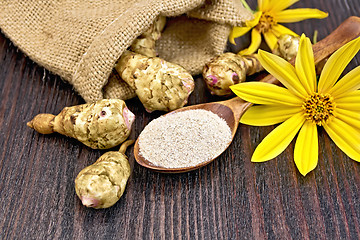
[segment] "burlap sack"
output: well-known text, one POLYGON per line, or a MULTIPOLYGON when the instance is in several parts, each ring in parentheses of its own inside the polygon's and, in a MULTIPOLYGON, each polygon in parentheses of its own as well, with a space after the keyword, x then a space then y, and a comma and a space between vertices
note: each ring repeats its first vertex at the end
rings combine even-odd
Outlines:
POLYGON ((108 98, 119 98, 126 99, 133 93, 128 89, 127 85, 116 80, 107 81, 116 61, 138 36, 150 26, 158 15, 170 17, 163 34, 156 46, 159 56, 167 60, 181 65, 193 74, 199 73, 204 63, 214 56, 223 52, 231 26, 236 25, 241 25, 244 21, 252 18, 252 14, 245 10, 239 0, 94 0, 50 0, 46 1, 36 0, 1 0, 0 13, 0 28, 14 43, 18 47, 32 59, 52 72, 59 75, 74 86, 75 90, 88 102, 108 98))

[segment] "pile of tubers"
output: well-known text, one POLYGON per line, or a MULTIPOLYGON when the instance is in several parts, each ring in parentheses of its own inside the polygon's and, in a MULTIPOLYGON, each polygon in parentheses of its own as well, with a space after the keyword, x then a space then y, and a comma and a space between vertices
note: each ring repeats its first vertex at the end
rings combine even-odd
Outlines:
POLYGON ((75 189, 84 206, 97 208, 106 208, 115 204, 121 197, 125 189, 126 184, 131 172, 129 163, 125 153, 127 147, 134 142, 131 140, 124 142, 130 134, 132 124, 135 120, 135 116, 127 107, 124 101, 119 99, 105 99, 94 103, 85 104, 69 107, 65 107, 57 116, 50 114, 40 114, 34 117, 27 125, 42 134, 48 134, 56 132, 76 139, 89 147, 96 149, 107 149, 118 145, 123 142, 119 151, 109 151, 104 154, 93 164, 83 169, 78 175, 75 181, 75 189))
MULTIPOLYGON (((57 115, 43 113, 34 117, 27 125, 42 134, 58 133, 76 139, 92 149, 107 149, 112 148, 122 143, 119 151, 110 151, 105 153, 93 164, 81 170, 75 180, 75 190, 83 205, 97 209, 110 207, 118 201, 124 192, 126 184, 131 172, 130 165, 125 154, 126 149, 134 140, 124 141, 129 137, 135 116, 127 107, 124 101, 119 99, 104 99, 99 101, 65 108, 57 115)), ((125 51, 116 64, 115 73, 130 86, 137 95, 147 111, 151 112, 156 110, 169 111, 179 108, 185 105, 189 96, 194 89, 194 81, 191 75, 181 66, 168 62, 156 56, 155 43, 165 25, 165 17, 160 16, 149 29, 136 39, 128 51, 125 51)))

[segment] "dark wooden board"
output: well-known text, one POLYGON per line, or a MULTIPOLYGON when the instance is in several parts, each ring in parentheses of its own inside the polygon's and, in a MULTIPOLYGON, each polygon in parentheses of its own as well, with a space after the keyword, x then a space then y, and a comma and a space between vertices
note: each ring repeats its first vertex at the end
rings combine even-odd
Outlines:
MULTIPOLYGON (((71 86, 35 63, 16 48, 6 36, 0 34, 0 230, 0 239, 360 239, 360 164, 347 157, 329 138, 323 130, 319 131, 320 153, 318 167, 305 177, 298 172, 293 161, 294 142, 289 146, 285 152, 275 159, 265 163, 250 163, 250 156, 257 145, 274 127, 252 127, 240 125, 234 141, 225 153, 209 165, 193 172, 171 175, 152 172, 135 163, 131 146, 127 152, 133 170, 123 197, 113 207, 103 210, 88 209, 82 206, 74 191, 74 179, 81 169, 92 163, 106 151, 91 149, 74 140, 57 134, 46 136, 37 133, 26 126, 26 122, 40 112, 57 113, 64 107, 84 103, 81 97, 74 92, 71 86)), ((310 37, 316 29, 321 40, 350 15, 360 15, 360 5, 358 0, 302 0, 293 7, 314 7, 329 12, 330 16, 323 20, 312 20, 286 25, 299 33, 304 32, 310 37)), ((157 117, 160 113, 146 114, 138 99, 127 101, 129 107, 137 116, 131 138, 136 138, 149 121, 157 117)), ((190 97, 190 104, 219 100, 205 91, 201 76, 196 76, 196 92, 190 97)), ((358 66, 360 58, 358 54, 346 71, 358 66)), ((256 2, 252 0, 249 5, 255 8, 256 2)))

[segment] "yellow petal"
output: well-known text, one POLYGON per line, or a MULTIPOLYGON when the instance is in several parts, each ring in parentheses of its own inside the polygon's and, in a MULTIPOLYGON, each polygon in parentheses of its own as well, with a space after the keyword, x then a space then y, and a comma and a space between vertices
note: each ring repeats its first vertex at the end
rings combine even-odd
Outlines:
POLYGON ((253 28, 254 27, 258 24, 262 14, 262 11, 259 11, 255 12, 253 16, 255 17, 252 20, 246 21, 246 26, 249 27, 253 28))
POLYGON ((258 7, 260 11, 265 11, 269 10, 270 5, 270 1, 272 0, 258 0, 258 7))
POLYGON ((336 98, 336 107, 339 108, 352 111, 360 111, 360 91, 358 90, 350 93, 349 93, 345 96, 339 97, 341 98, 336 98))
POLYGON ((359 130, 360 132, 360 113, 357 111, 351 111, 339 108, 336 108, 336 117, 349 125, 359 130))
POLYGON ((255 26, 259 23, 260 18, 263 12, 259 11, 254 14, 254 18, 251 20, 246 22, 246 26, 245 27, 241 27, 235 26, 230 33, 229 38, 229 42, 235 45, 236 45, 235 40, 235 38, 241 37, 249 31, 255 26))
POLYGON ((330 137, 339 148, 348 156, 356 161, 360 162, 360 131, 352 127, 339 119, 334 118, 329 123, 324 125, 324 128, 330 137))
POLYGON ((296 9, 291 9, 282 11, 277 13, 275 17, 276 21, 282 23, 291 23, 300 21, 308 19, 315 18, 319 19, 324 18, 328 16, 328 13, 326 13, 317 9, 303 8, 300 8, 296 9))
POLYGON ((360 88, 360 66, 358 66, 347 74, 335 84, 333 88, 329 90, 329 92, 332 96, 337 97, 345 95, 360 88))
POLYGON ((264 38, 267 44, 271 50, 274 50, 277 45, 278 38, 276 36, 272 31, 268 31, 264 33, 264 38))
POLYGON ((302 106, 303 101, 292 94, 288 89, 271 84, 267 83, 257 82, 246 82, 230 86, 230 88, 236 95, 245 100, 252 103, 259 104, 271 104, 269 105, 280 104, 294 106, 302 106))
POLYGON ((300 36, 291 30, 287 28, 280 24, 275 24, 277 25, 273 25, 272 28, 273 33, 279 38, 282 35, 288 34, 294 36, 300 36))
POLYGON ((283 0, 281 1, 277 1, 275 5, 274 3, 273 6, 271 8, 272 11, 276 12, 281 11, 287 8, 295 3, 299 1, 300 0, 283 0))
POLYGON ((352 59, 356 54, 360 48, 360 36, 356 39, 351 41, 343 46, 339 49, 333 54, 331 56, 326 63, 321 73, 318 85, 318 89, 319 93, 327 93, 333 86, 345 68, 352 59))
POLYGON ((235 40, 235 38, 242 36, 248 32, 251 28, 252 27, 237 27, 235 26, 230 33, 229 38, 229 42, 235 45, 236 45, 235 40))
POLYGON ((257 29, 253 28, 251 34, 251 43, 249 47, 249 48, 243 50, 238 53, 241 55, 248 55, 252 54, 257 51, 261 43, 261 36, 260 32, 257 29))
POLYGON ((312 45, 309 38, 305 37, 303 33, 300 39, 299 47, 296 59, 295 66, 296 72, 299 79, 301 83, 304 87, 305 88, 307 93, 310 94, 314 93, 316 90, 316 76, 314 59, 312 45))
POLYGON ((243 115, 240 120, 241 123, 254 126, 267 126, 272 125, 283 122, 288 119, 292 116, 302 111, 301 107, 297 106, 297 107, 292 106, 276 105, 261 105, 257 106, 253 106, 248 109, 243 115))
POLYGON ((255 150, 252 157, 251 161, 256 162, 262 162, 270 160, 274 158, 284 151, 290 143, 297 133, 305 120, 302 113, 298 113, 287 120, 283 123, 277 127, 265 137, 255 150))
POLYGON ((298 135, 295 146, 294 151, 294 160, 297 167, 300 173, 304 176, 311 171, 317 166, 318 160, 318 140, 317 125, 307 120, 303 125, 298 135))
POLYGON ((303 97, 307 95, 307 93, 305 89, 302 85, 297 75, 294 67, 288 62, 284 59, 280 57, 270 53, 260 50, 259 51, 258 58, 263 67, 272 75, 276 78, 286 87, 292 92, 298 96, 303 97))

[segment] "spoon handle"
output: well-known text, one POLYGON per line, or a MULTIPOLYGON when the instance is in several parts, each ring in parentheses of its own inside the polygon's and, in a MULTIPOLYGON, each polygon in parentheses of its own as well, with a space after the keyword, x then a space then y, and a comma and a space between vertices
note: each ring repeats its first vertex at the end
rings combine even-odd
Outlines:
MULTIPOLYGON (((360 18, 358 17, 352 16, 347 19, 340 25, 330 34, 325 38, 313 45, 313 48, 315 63, 318 63, 324 59, 328 57, 338 49, 350 41, 360 36, 360 18)), ((227 106, 233 110, 235 119, 238 121, 242 115, 252 104, 243 100, 238 97, 236 97, 222 102, 220 103, 227 106)), ((267 76, 260 80, 260 82, 263 82, 275 84, 280 84, 276 78, 269 74, 267 76)), ((295 59, 291 59, 290 63, 294 64, 295 59)))

